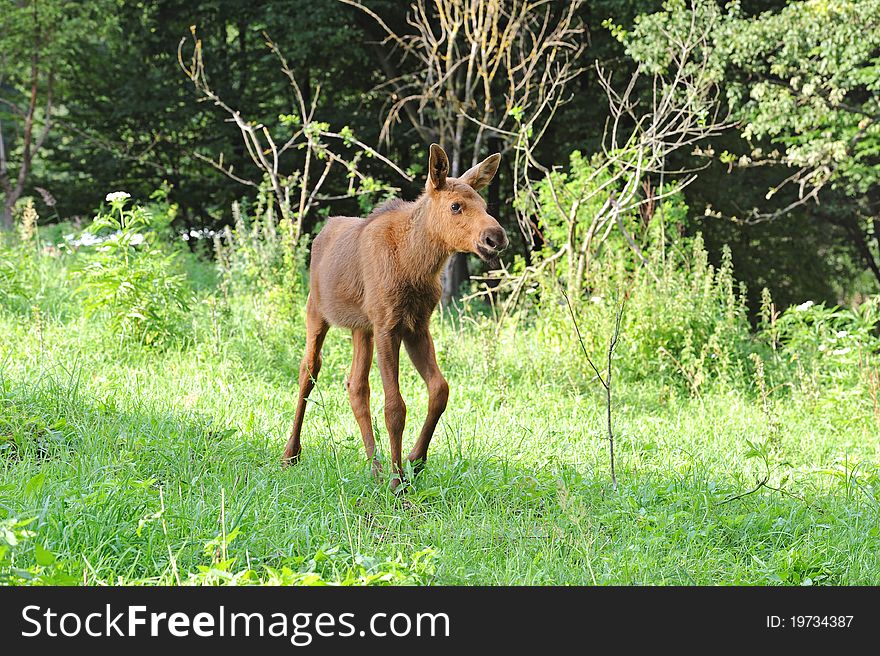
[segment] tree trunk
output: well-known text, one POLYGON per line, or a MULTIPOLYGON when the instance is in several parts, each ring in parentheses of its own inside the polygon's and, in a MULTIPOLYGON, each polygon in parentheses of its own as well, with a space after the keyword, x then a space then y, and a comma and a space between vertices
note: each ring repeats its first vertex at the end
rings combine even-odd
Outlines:
POLYGON ((866 235, 858 224, 848 224, 846 226, 852 237, 857 249, 868 269, 872 272, 879 284, 880 282, 880 263, 875 258, 869 246, 866 235))
POLYGON ((8 170, 6 137, 3 130, 2 120, 0 120, 0 190, 3 196, 3 208, 2 219, 0 219, 0 229, 12 229, 13 221, 12 211, 18 196, 15 195, 13 185, 8 170))
MULTIPOLYGON (((496 218, 503 227, 504 225, 501 215, 500 185, 501 173, 500 168, 496 173, 489 185, 487 192, 487 210, 489 214, 496 218)), ((501 139, 493 135, 487 139, 488 150, 489 154, 499 152, 503 149, 503 143, 501 139)), ((485 282, 486 286, 491 292, 488 300, 494 306, 496 300, 494 291, 500 283, 500 279, 494 279, 485 282)), ((479 157, 475 152, 475 160, 479 157)))
POLYGON ((11 229, 13 225, 13 216, 12 212, 15 200, 11 198, 11 195, 5 195, 4 198, 2 221, 2 225, 0 227, 7 230, 11 229))
POLYGON ((453 301, 459 298, 461 286, 469 277, 467 258, 467 253, 455 253, 450 259, 445 268, 442 278, 442 287, 441 306, 444 308, 448 307, 453 301))

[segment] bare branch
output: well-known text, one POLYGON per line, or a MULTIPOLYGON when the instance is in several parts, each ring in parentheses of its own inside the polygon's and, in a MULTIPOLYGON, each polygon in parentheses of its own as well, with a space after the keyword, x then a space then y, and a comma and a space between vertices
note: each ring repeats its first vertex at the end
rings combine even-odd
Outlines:
MULTIPOLYGON (((192 27, 193 50, 188 62, 184 61, 183 48, 188 38, 181 39, 178 48, 178 64, 202 99, 210 101, 227 116, 226 120, 238 126, 247 153, 261 177, 270 187, 286 227, 286 235, 291 247, 297 243, 301 235, 304 218, 319 200, 337 199, 341 197, 321 194, 321 190, 330 178, 333 168, 343 169, 349 177, 348 194, 342 198, 365 194, 354 187, 354 178, 363 183, 368 178, 356 168, 361 155, 375 158, 387 165, 406 180, 412 180, 410 176, 390 160, 355 137, 349 130, 333 131, 315 118, 321 87, 316 88, 308 103, 290 66, 278 47, 267 34, 263 33, 268 49, 276 56, 293 92, 293 111, 286 120, 285 128, 292 132, 283 143, 277 140, 268 126, 247 120, 240 111, 227 104, 213 89, 208 81, 203 58, 202 44, 192 27), (283 155, 291 150, 303 150, 303 161, 299 169, 285 174, 283 155), (296 208, 291 207, 291 193, 299 193, 296 208), (323 165, 313 177, 312 167, 322 160, 323 165), (343 147, 339 150, 331 146, 331 142, 343 147), (355 150, 351 156, 345 150, 355 150)), ((243 185, 259 188, 260 182, 235 172, 232 165, 224 165, 222 153, 218 160, 196 153, 196 157, 243 185)), ((388 191, 397 189, 381 184, 380 189, 388 191)))
POLYGON ((574 188, 569 181, 560 186, 558 172, 539 163, 535 158, 534 124, 521 126, 516 146, 515 185, 522 209, 518 211, 520 227, 529 242, 535 224, 530 215, 547 197, 539 197, 539 188, 549 192, 550 201, 566 227, 566 244, 548 244, 552 249, 561 248, 568 253, 568 293, 579 292, 589 271, 591 259, 614 229, 618 230, 643 266, 647 266, 647 258, 624 222, 623 217, 636 211, 648 201, 642 194, 645 180, 658 176, 663 182, 672 177, 672 185, 661 191, 661 196, 677 193, 695 179, 695 173, 705 167, 672 169, 667 163, 672 154, 691 148, 731 127, 734 123, 724 111, 709 66, 710 43, 693 18, 689 30, 681 37, 668 34, 670 65, 667 72, 653 74, 650 80, 650 96, 644 100, 636 94, 646 71, 640 66, 622 87, 613 84, 611 76, 596 61, 595 72, 609 102, 608 117, 601 153, 591 161, 591 169, 574 188), (600 209, 589 217, 584 216, 583 208, 600 204, 600 209))

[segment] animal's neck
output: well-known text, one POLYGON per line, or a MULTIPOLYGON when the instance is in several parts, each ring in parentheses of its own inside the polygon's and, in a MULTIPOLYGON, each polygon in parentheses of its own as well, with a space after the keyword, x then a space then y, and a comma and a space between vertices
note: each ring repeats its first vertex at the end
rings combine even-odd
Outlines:
POLYGON ((425 279, 438 277, 441 271, 453 252, 429 230, 427 204, 421 199, 416 202, 405 229, 405 238, 402 242, 403 249, 399 256, 406 261, 407 269, 417 276, 425 279))

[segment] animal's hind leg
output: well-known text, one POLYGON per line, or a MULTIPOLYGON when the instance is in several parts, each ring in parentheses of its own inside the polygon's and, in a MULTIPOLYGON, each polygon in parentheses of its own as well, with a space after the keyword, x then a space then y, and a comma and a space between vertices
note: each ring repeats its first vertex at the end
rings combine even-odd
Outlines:
POLYGON ((404 344, 414 365, 426 384, 429 397, 428 412, 419 436, 408 458, 412 463, 423 464, 427 457, 428 448, 439 420, 447 405, 449 393, 449 387, 437 364, 434 346, 428 328, 404 337, 404 344))
POLYGON ((377 326, 375 337, 377 358, 385 394, 385 422, 389 437, 392 468, 391 488, 396 489, 402 481, 403 470, 402 463, 402 435, 405 427, 406 411, 406 406, 399 389, 399 359, 400 335, 392 328, 381 328, 377 326))
POLYGON ((360 429, 366 453, 368 459, 372 460, 372 469, 374 474, 378 474, 380 466, 375 457, 375 444, 370 409, 370 397, 369 374, 372 363, 373 349, 373 336, 371 331, 362 329, 356 329, 352 331, 353 351, 352 367, 346 384, 352 409, 360 429))
POLYGON ((306 324, 307 333, 305 354, 301 362, 299 376, 299 396, 294 424, 282 457, 282 465, 294 464, 298 459, 301 452, 301 433, 305 414, 306 400, 313 388, 321 366, 321 350, 329 325, 320 314, 311 295, 307 301, 306 324))

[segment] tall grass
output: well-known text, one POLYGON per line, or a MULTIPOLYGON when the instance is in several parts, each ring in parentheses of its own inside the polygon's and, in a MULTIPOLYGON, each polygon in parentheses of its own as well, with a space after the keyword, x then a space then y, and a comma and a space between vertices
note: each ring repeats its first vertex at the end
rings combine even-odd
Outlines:
MULTIPOLYGON (((699 243, 648 275, 627 276, 629 299, 615 371, 618 491, 611 488, 604 434, 604 398, 581 357, 570 319, 552 280, 536 281, 528 302, 498 325, 487 313, 468 311, 461 318, 433 317, 438 360, 453 391, 424 469, 405 496, 372 479, 343 385, 352 354, 347 332, 332 329, 325 344, 323 369, 306 416, 303 460, 285 471, 277 462, 292 419, 297 369, 303 346, 303 286, 294 287, 283 265, 259 284, 242 284, 243 275, 264 276, 258 263, 247 272, 229 262, 264 262, 244 248, 266 249, 270 231, 243 220, 230 239, 223 240, 221 265, 181 253, 192 300, 177 326, 187 338, 161 343, 119 338, 120 327, 100 313, 86 314, 74 291, 77 272, 101 255, 100 245, 54 250, 36 239, 9 238, 0 251, 0 294, 0 580, 18 583, 251 584, 255 583, 454 584, 877 584, 880 580, 878 348, 876 299, 855 310, 806 305, 778 311, 766 295, 762 325, 750 327, 730 262, 711 268, 699 243)), ((572 300, 589 348, 599 351, 606 339, 620 280, 612 265, 583 298, 572 300)), ((427 409, 427 396, 413 367, 403 364, 400 384, 409 409, 406 439, 412 439, 427 409)), ((372 408, 379 447, 387 449, 378 372, 372 371, 372 408)))

